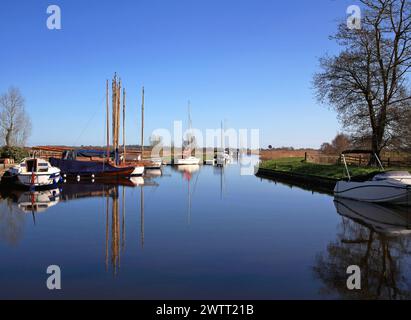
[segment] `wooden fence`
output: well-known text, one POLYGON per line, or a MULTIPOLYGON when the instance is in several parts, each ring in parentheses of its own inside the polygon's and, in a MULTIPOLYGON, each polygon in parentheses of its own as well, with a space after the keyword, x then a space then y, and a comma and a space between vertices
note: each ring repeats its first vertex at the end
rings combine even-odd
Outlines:
MULTIPOLYGON (((384 167, 396 167, 400 168, 405 167, 411 168, 411 156, 391 156, 383 155, 381 161, 384 167)), ((327 155, 323 155, 319 154, 312 155, 308 154, 306 157, 307 161, 312 163, 327 164, 343 164, 342 156, 327 155)), ((370 155, 367 155, 345 155, 346 163, 353 166, 367 166, 370 161, 370 155)))

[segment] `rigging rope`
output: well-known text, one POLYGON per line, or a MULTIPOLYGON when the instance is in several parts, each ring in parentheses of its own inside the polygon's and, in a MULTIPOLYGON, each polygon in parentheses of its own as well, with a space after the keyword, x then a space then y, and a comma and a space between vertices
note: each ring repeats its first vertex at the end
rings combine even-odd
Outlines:
POLYGON ((86 123, 77 139, 76 139, 74 144, 72 145, 75 146, 76 146, 78 142, 82 137, 85 132, 88 128, 90 124, 95 117, 99 111, 100 110, 101 110, 101 106, 106 98, 105 93, 104 95, 100 102, 98 107, 99 109, 96 109, 96 110, 90 118, 86 123))

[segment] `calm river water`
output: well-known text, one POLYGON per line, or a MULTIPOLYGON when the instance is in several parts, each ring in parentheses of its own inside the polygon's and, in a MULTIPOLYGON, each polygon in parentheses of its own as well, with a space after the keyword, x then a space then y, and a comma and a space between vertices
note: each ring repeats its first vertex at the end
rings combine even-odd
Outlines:
POLYGON ((149 177, 135 179, 132 184, 122 185, 81 183, 61 185, 60 189, 32 194, 8 190, 3 191, 0 203, 0 298, 57 298, 204 299, 279 299, 410 298, 411 289, 410 240, 409 231, 411 211, 406 209, 388 208, 344 201, 334 204, 334 197, 251 176, 240 176, 240 165, 233 164, 223 169, 211 167, 174 169, 166 166, 162 172, 152 172, 149 177), (61 267, 62 290, 52 292, 46 288, 47 268, 50 264, 61 267), (362 273, 362 289, 358 291, 347 290, 347 268, 351 265, 360 265, 362 273))

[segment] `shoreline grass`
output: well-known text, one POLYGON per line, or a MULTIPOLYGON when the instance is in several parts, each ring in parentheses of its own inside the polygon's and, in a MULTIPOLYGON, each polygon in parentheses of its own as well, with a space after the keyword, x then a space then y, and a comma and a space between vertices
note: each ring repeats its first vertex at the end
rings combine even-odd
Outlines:
MULTIPOLYGON (((346 171, 344 165, 317 164, 305 162, 303 158, 284 158, 273 160, 262 161, 260 164, 260 168, 276 171, 306 175, 338 180, 347 178, 346 171)), ((381 171, 377 168, 373 168, 353 166, 349 166, 350 173, 352 177, 359 176, 364 176, 381 171)), ((387 171, 398 170, 402 171, 407 170, 411 172, 411 168, 386 168, 387 171)))

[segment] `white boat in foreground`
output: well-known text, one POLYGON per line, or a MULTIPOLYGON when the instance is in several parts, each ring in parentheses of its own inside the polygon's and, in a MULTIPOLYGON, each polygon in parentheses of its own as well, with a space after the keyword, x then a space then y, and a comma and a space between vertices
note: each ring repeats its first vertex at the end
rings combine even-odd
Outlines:
POLYGON ((49 162, 43 159, 39 158, 26 158, 19 164, 10 168, 7 172, 8 178, 12 178, 14 182, 20 185, 27 187, 39 187, 55 185, 60 181, 61 177, 61 172, 59 168, 51 166, 49 162))
MULTIPOLYGON (((345 164, 349 179, 348 181, 340 181, 335 185, 334 193, 336 197, 374 203, 384 203, 398 205, 411 206, 411 175, 408 171, 383 172, 374 176, 371 180, 359 182, 352 181, 344 155, 343 158, 345 164)), ((383 169, 381 162, 375 154, 382 169, 383 169)))
POLYGON ((191 157, 186 157, 188 158, 176 159, 175 158, 174 164, 177 165, 198 165, 200 164, 200 160, 199 158, 191 157))

